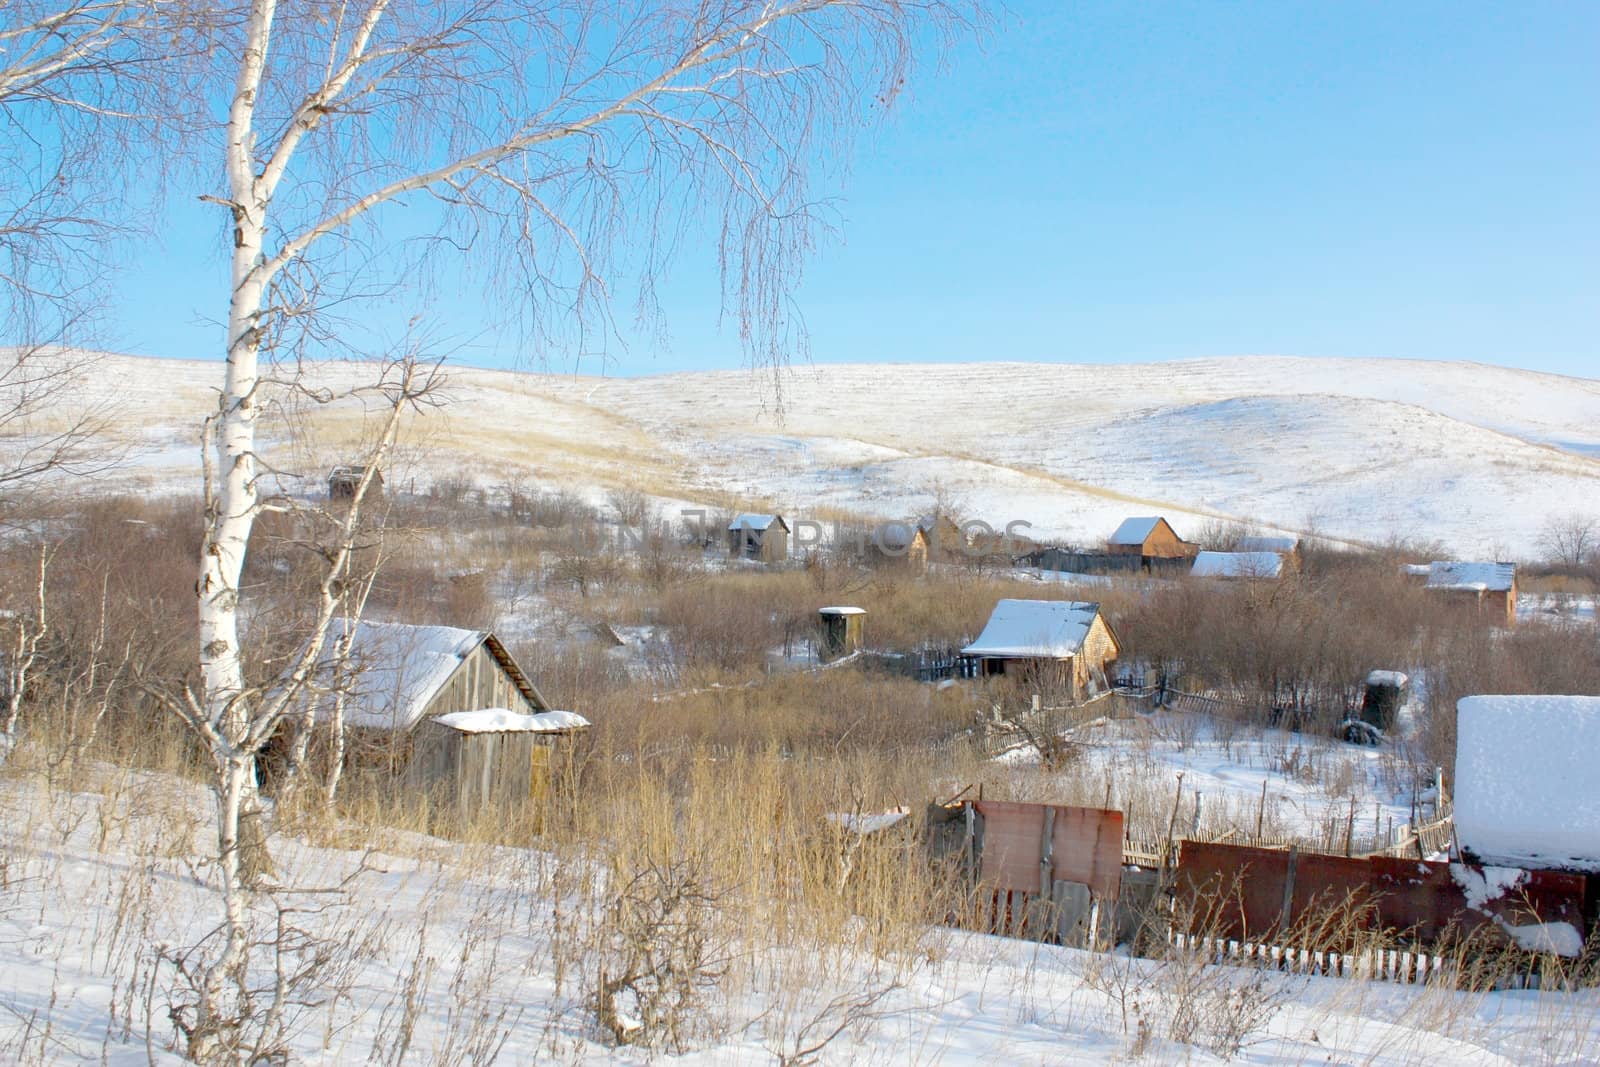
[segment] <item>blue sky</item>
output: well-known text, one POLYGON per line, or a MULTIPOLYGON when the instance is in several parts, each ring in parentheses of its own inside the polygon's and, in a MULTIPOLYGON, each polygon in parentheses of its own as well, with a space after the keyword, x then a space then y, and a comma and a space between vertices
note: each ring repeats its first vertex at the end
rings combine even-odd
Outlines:
MULTIPOLYGON (((1120 362, 1242 354, 1350 355, 1475 360, 1595 378, 1600 368, 1600 3, 1303 3, 1015 4, 982 45, 962 46, 943 70, 920 70, 909 99, 860 145, 838 208, 843 229, 810 264, 799 298, 816 361, 1021 360, 1120 362)), ((178 191, 160 240, 127 253, 108 300, 105 347, 174 357, 216 356, 226 271, 219 218, 178 191)), ((740 365, 734 330, 718 327, 715 265, 704 251, 681 255, 662 289, 670 346, 639 335, 609 352, 608 373, 634 374, 740 365)), ((572 369, 525 352, 500 311, 446 280, 427 308, 428 330, 474 364, 572 369)))

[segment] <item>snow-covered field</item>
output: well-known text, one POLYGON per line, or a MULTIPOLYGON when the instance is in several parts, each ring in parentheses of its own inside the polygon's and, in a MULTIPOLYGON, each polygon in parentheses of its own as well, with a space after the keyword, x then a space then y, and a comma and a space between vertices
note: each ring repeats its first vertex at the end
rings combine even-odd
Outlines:
MULTIPOLYGON (((795 368, 778 379, 738 371, 607 379, 453 368, 444 409, 413 425, 399 480, 462 476, 491 486, 519 479, 532 486, 635 486, 665 499, 770 505, 797 519, 835 508, 888 518, 925 512, 938 489, 996 527, 1022 519, 1039 535, 1096 545, 1126 515, 1162 511, 1190 535, 1208 518, 1238 519, 1272 528, 1371 543, 1399 537, 1441 541, 1458 554, 1494 557, 1534 553, 1541 524, 1600 499, 1600 382, 1465 363, 1254 357, 1111 366, 1038 363, 823 365, 795 368)), ((216 364, 108 356, 83 391, 65 403, 103 405, 127 452, 115 478, 149 487, 196 482, 198 423, 221 371, 216 364)), ((358 409, 347 402, 314 412, 300 446, 279 448, 273 459, 310 474, 348 451, 360 426, 358 409)), ((319 383, 347 387, 371 377, 359 364, 315 367, 319 383)))
MULTIPOLYGON (((1249 972, 1231 968, 1192 969, 931 928, 919 949, 902 957, 821 959, 775 945, 744 946, 759 958, 745 971, 762 977, 714 993, 681 1054, 611 1048, 599 1038, 585 991, 594 965, 574 943, 586 924, 564 908, 554 860, 535 851, 470 849, 416 836, 396 835, 370 851, 318 846, 290 838, 275 846, 280 864, 303 894, 279 894, 289 926, 315 936, 331 951, 306 1004, 292 1009, 287 1043, 294 1063, 589 1063, 774 1064, 837 1031, 811 1062, 839 1064, 989 1064, 1213 1063, 1228 1044, 1202 1022, 1189 1045, 1169 1040, 1175 1013, 1197 1009, 1214 1021, 1230 1002, 1261 1008, 1233 1062, 1260 1064, 1578 1065, 1600 1059, 1600 994, 1469 993, 1371 982, 1270 974, 1252 987, 1249 972)), ((8 829, 0 896, 0 1061, 22 1063, 176 1064, 167 1009, 174 999, 173 970, 155 963, 158 949, 180 950, 204 935, 217 918, 211 871, 189 853, 207 808, 205 796, 174 779, 107 770, 95 787, 64 793, 31 776, 0 782, 0 812, 8 829)))

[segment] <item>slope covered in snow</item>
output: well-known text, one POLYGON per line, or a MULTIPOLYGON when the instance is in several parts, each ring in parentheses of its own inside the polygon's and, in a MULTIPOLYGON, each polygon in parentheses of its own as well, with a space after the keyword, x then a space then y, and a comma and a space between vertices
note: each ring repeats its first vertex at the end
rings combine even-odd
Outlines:
MULTIPOLYGON (((1253 357, 1114 366, 1024 363, 829 365, 798 367, 780 376, 728 371, 607 379, 452 368, 443 410, 413 424, 402 478, 466 477, 487 484, 630 485, 670 498, 776 508, 792 518, 838 509, 896 518, 925 511, 937 489, 996 526, 1020 519, 1044 536, 1097 544, 1127 514, 1167 513, 1187 535, 1210 517, 1363 542, 1402 537, 1440 541, 1464 555, 1531 552, 1545 518, 1600 498, 1600 382, 1467 363, 1253 357)), ((104 404, 128 455, 115 477, 153 485, 195 480, 197 428, 220 370, 213 364, 108 356, 72 403, 104 404)), ((295 407, 302 433, 292 448, 281 434, 274 461, 311 475, 348 452, 371 408, 348 401, 295 407)), ((315 367, 318 384, 347 389, 371 376, 359 363, 315 367)))

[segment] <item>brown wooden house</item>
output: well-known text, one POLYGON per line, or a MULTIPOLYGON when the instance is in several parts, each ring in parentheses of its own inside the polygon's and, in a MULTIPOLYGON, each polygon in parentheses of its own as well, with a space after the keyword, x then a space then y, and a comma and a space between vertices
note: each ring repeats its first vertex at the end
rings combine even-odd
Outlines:
POLYGON ((1199 546, 1182 540, 1163 516, 1148 517, 1133 517, 1125 519, 1107 540, 1107 552, 1116 555, 1136 555, 1145 560, 1158 559, 1190 559, 1198 553, 1199 546))
POLYGON ((727 528, 727 546, 730 557, 770 562, 779 562, 787 558, 789 528, 781 515, 745 513, 734 518, 727 528))

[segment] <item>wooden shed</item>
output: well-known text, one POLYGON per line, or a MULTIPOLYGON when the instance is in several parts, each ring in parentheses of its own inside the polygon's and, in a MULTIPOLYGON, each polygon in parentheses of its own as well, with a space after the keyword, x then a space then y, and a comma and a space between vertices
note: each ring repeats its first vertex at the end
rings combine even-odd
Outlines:
POLYGON ((407 790, 428 796, 435 815, 449 814, 464 822, 489 811, 513 811, 530 802, 542 801, 548 790, 552 753, 560 740, 587 729, 590 723, 580 715, 564 711, 546 711, 529 714, 499 708, 451 713, 421 721, 415 730, 404 778, 407 790))
MULTIPOLYGON (((348 501, 353 499, 366 471, 365 466, 353 465, 342 465, 333 467, 329 474, 327 487, 329 501, 348 501)), ((381 471, 374 471, 372 478, 367 491, 366 499, 371 500, 381 499, 384 491, 384 481, 381 471)))
POLYGON ((818 610, 821 633, 819 652, 821 658, 829 660, 857 652, 863 647, 865 610, 859 607, 843 606, 828 606, 818 610))
MULTIPOLYGON (((1423 588, 1443 601, 1472 611, 1494 626, 1513 626, 1516 620, 1517 584, 1516 565, 1510 562, 1435 561, 1428 564, 1423 588)), ((1408 568, 1409 573, 1420 568, 1408 568)))
POLYGON ((769 514, 743 513, 734 518, 727 528, 727 543, 729 555, 733 557, 777 563, 787 558, 789 528, 781 515, 769 514))
POLYGON ((1107 540, 1107 552, 1118 555, 1137 555, 1144 559, 1182 559, 1194 557, 1199 552, 1199 546, 1182 540, 1163 516, 1131 517, 1124 520, 1107 540))
POLYGON ((494 633, 450 627, 335 619, 315 679, 315 718, 326 723, 342 695, 347 757, 351 768, 394 781, 414 796, 420 790, 442 797, 451 811, 472 811, 477 806, 538 794, 551 747, 588 725, 578 714, 553 710, 494 633))
POLYGON ((998 602, 979 637, 960 651, 961 657, 974 661, 977 676, 1024 676, 1029 681, 1068 690, 1075 696, 1110 688, 1106 668, 1117 659, 1121 646, 1101 613, 1099 603, 1091 602, 1003 599, 998 602))
POLYGON ((959 525, 946 514, 933 514, 920 517, 916 528, 921 537, 927 558, 933 561, 947 561, 961 557, 969 547, 969 539, 959 525))

